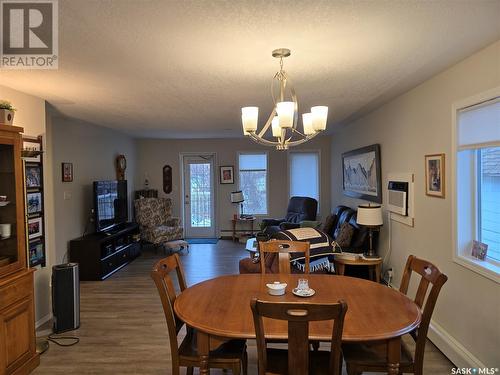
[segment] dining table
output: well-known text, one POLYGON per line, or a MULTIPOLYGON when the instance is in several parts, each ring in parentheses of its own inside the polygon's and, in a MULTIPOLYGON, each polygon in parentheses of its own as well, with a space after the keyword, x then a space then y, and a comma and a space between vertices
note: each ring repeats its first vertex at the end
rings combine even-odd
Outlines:
MULTIPOLYGON (((222 276, 201 282, 186 289, 176 298, 174 305, 175 312, 180 319, 197 330, 197 348, 200 359, 200 374, 209 374, 208 361, 210 350, 230 339, 252 339, 256 337, 250 303, 253 298, 266 301, 285 302, 331 303, 341 300, 347 302, 348 309, 345 317, 342 338, 342 343, 363 342, 387 342, 387 374, 398 375, 401 352, 401 337, 417 328, 421 319, 421 312, 417 305, 405 295, 394 289, 372 281, 352 277, 324 274, 240 274, 222 276), (299 278, 307 278, 310 288, 315 291, 314 295, 306 298, 293 295, 292 290, 297 286, 299 278), (285 295, 275 296, 268 294, 266 284, 276 282, 287 283, 285 295)), ((333 321, 313 321, 309 327, 309 339, 325 342, 331 341, 333 321)), ((266 339, 277 340, 288 340, 287 322, 271 319, 264 319, 266 339)))

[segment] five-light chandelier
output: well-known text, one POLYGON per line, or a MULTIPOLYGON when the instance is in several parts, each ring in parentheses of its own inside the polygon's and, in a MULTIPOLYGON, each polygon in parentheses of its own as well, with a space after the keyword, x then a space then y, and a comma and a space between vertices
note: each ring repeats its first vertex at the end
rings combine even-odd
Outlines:
POLYGON ((283 69, 283 59, 291 55, 291 50, 284 48, 273 50, 272 56, 280 59, 280 70, 274 75, 271 87, 271 92, 274 104, 274 107, 267 121, 261 130, 257 133, 258 121, 258 107, 242 107, 242 123, 244 135, 248 136, 254 141, 263 145, 276 147, 277 150, 286 150, 290 147, 299 145, 308 141, 326 129, 328 110, 328 106, 317 106, 311 107, 311 112, 302 114, 303 132, 297 130, 298 120, 298 103, 296 93, 287 74, 283 69), (270 126, 273 140, 265 139, 264 137, 270 126), (277 85, 279 88, 278 94, 276 94, 277 85))

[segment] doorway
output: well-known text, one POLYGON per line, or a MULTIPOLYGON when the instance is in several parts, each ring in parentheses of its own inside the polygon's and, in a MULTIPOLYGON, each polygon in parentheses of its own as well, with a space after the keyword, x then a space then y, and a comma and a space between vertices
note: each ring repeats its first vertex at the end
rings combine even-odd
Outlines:
POLYGON ((216 238, 215 207, 215 154, 202 154, 200 155, 182 155, 183 163, 183 179, 184 183, 183 190, 184 216, 185 238, 216 238))

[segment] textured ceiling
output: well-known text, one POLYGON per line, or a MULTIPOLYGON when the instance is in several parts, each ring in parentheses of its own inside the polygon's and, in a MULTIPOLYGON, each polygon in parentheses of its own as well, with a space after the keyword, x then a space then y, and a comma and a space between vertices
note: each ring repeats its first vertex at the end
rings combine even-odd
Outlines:
POLYGON ((304 112, 313 104, 329 105, 329 130, 344 119, 357 116, 422 82, 440 71, 500 38, 500 1, 462 0, 438 1, 203 1, 59 0, 60 59, 58 71, 0 71, 0 84, 44 98, 61 114, 146 137, 231 137, 241 135, 240 106, 259 105, 261 123, 271 109, 270 82, 279 65, 271 55, 273 48, 286 47, 292 49, 292 56, 285 61, 285 68, 293 80, 299 99, 299 111, 304 112))

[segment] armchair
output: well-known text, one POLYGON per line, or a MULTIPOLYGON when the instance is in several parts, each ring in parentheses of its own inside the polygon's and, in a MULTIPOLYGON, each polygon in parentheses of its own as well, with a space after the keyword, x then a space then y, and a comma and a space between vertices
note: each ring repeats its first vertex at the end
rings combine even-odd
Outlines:
POLYGON ((270 235, 283 230, 299 228, 302 221, 316 221, 317 207, 318 202, 314 198, 306 197, 295 197, 290 198, 285 218, 279 219, 266 219, 262 220, 262 230, 265 234, 270 235))
POLYGON ((134 201, 136 220, 140 227, 141 239, 154 245, 162 245, 167 242, 177 240, 183 239, 183 228, 180 224, 180 219, 171 217, 171 199, 167 198, 141 198, 134 201))

